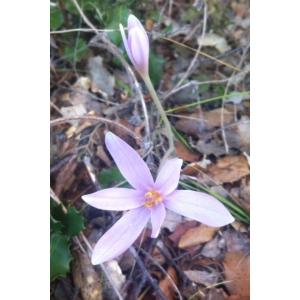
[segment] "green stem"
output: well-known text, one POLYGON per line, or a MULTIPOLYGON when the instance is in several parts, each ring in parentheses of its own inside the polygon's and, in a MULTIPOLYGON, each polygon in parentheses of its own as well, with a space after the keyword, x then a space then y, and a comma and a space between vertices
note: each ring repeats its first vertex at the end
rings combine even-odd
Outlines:
POLYGON ((169 150, 174 149, 175 149, 174 146, 173 135, 171 127, 164 110, 162 106, 150 79, 148 75, 142 77, 148 89, 157 108, 163 120, 166 127, 169 143, 169 150))

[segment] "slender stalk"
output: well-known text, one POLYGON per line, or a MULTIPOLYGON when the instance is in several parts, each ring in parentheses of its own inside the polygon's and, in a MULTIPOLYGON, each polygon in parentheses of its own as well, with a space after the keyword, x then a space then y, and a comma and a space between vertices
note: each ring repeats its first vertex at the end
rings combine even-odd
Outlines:
POLYGON ((169 143, 169 150, 168 152, 170 153, 175 149, 174 146, 173 134, 170 123, 169 122, 162 106, 156 92, 148 75, 146 75, 142 77, 148 89, 157 108, 163 120, 167 130, 167 132, 169 143))

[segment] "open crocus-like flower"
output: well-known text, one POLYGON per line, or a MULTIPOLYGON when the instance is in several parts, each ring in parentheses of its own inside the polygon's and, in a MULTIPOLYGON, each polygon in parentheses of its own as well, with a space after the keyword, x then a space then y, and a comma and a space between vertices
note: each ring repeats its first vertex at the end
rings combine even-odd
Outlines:
POLYGON ((166 214, 165 207, 184 216, 194 219, 207 225, 216 227, 223 226, 234 221, 234 219, 222 203, 207 194, 193 191, 183 190, 175 190, 178 184, 182 162, 182 160, 177 158, 167 161, 158 174, 155 182, 146 164, 133 148, 112 133, 108 132, 105 137, 105 141, 107 148, 111 154, 121 172, 126 179, 135 189, 117 188, 108 188, 82 197, 87 203, 99 209, 121 211, 126 210, 130 210, 111 227, 99 240, 94 249, 92 257, 92 264, 98 264, 113 259, 121 254, 130 247, 137 238, 151 217, 152 229, 152 233, 151 237, 157 237, 166 214))
POLYGON ((138 72, 143 76, 148 76, 149 47, 149 40, 146 32, 144 28, 138 19, 134 15, 129 15, 128 20, 128 41, 125 34, 124 27, 120 23, 120 29, 124 45, 127 53, 132 63, 138 72))

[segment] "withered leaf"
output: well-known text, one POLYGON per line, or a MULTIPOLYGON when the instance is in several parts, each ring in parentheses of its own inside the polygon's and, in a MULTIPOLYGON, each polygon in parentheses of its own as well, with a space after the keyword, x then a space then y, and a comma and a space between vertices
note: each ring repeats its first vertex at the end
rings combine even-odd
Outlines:
POLYGON ((232 282, 226 284, 227 289, 231 294, 240 295, 242 300, 246 300, 250 299, 250 255, 245 256, 242 252, 227 252, 225 255, 223 266, 224 264, 225 274, 226 280, 230 280, 232 282))
POLYGON ((183 248, 196 246, 209 241, 212 239, 215 234, 219 229, 218 227, 212 227, 202 224, 201 225, 195 228, 189 229, 181 236, 178 246, 179 248, 183 248))

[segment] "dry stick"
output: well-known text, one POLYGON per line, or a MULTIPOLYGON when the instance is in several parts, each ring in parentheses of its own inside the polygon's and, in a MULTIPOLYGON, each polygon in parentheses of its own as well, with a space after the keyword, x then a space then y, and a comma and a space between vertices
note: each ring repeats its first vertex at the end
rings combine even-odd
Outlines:
MULTIPOLYGON (((223 112, 224 108, 225 98, 222 98, 222 104, 221 109, 222 107, 221 120, 222 138, 223 138, 225 150, 227 155, 229 153, 229 149, 225 133, 224 124, 224 114, 223 112)), ((243 52, 242 56, 238 65, 238 68, 240 68, 245 58, 245 56, 250 46, 250 44, 248 44, 246 48, 243 51, 243 52)), ((232 74, 232 75, 227 83, 226 87, 224 91, 224 96, 227 94, 228 90, 229 87, 234 75, 235 75, 236 71, 234 69, 234 71, 232 74)))
POLYGON ((105 118, 97 116, 91 116, 87 115, 85 116, 71 117, 65 118, 61 118, 55 119, 50 121, 50 125, 55 126, 53 125, 57 125, 61 123, 65 123, 74 120, 91 120, 100 121, 113 124, 113 125, 118 126, 123 129, 129 133, 134 137, 135 137, 135 133, 124 126, 112 120, 105 118))
POLYGON ((145 275, 147 279, 155 290, 158 296, 162 298, 164 300, 168 300, 165 296, 156 282, 147 270, 144 264, 140 258, 137 254, 133 246, 130 246, 129 250, 132 255, 136 261, 140 268, 143 274, 144 275, 145 275))
MULTIPOLYGON (((113 53, 114 54, 121 60, 129 74, 130 74, 136 87, 139 87, 138 81, 137 80, 134 74, 134 73, 124 58, 120 54, 116 47, 107 39, 102 36, 101 35, 102 40, 104 40, 109 49, 112 49, 113 53)), ((150 143, 150 131, 149 120, 146 105, 141 91, 140 88, 138 88, 138 93, 140 97, 143 111, 145 120, 146 138, 146 143, 150 143)), ((87 18, 79 6, 76 0, 72 0, 72 1, 78 10, 83 19, 89 27, 93 29, 96 34, 98 34, 97 30, 87 18)))

